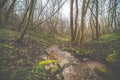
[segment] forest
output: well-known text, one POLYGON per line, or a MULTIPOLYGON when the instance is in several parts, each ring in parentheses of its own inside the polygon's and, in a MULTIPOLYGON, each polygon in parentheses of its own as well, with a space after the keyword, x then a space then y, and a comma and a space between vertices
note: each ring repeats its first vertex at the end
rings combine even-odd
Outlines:
POLYGON ((120 0, 0 0, 0 80, 120 80, 120 0))

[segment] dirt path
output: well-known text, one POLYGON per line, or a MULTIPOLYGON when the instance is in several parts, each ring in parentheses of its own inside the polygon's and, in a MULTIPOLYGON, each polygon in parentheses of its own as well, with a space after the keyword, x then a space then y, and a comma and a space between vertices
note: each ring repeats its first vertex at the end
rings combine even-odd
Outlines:
MULTIPOLYGON (((54 59, 55 58, 59 61, 61 66, 65 68, 63 70, 64 80, 85 80, 83 79, 88 80, 102 80, 101 78, 97 76, 93 70, 95 67, 105 67, 104 65, 98 62, 90 60, 86 58, 82 59, 84 60, 79 60, 69 53, 70 52, 60 50, 59 45, 52 45, 54 46, 50 46, 46 51, 48 52, 48 55, 54 55, 54 59)), ((53 56, 50 57, 53 58, 53 56)))

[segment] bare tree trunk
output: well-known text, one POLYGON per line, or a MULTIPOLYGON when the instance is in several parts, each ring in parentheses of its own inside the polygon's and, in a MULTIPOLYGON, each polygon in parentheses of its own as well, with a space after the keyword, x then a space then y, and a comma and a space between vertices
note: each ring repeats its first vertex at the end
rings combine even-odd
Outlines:
POLYGON ((98 42, 99 38, 99 29, 98 16, 98 0, 96 0, 96 39, 98 42))
POLYGON ((22 21, 19 23, 18 30, 20 33, 22 26, 22 24, 25 23, 25 19, 27 14, 30 7, 31 6, 27 6, 29 2, 29 1, 26 0, 26 8, 27 8, 23 17, 22 21))
POLYGON ((94 27, 93 23, 94 24, 92 13, 91 12, 90 22, 90 26, 92 34, 92 40, 95 40, 94 35, 95 37, 94 33, 94 30, 93 25, 94 27))
POLYGON ((14 9, 14 5, 16 1, 17 0, 13 0, 13 1, 5 15, 5 22, 8 22, 9 17, 11 13, 12 12, 10 11, 14 9))
POLYGON ((2 28, 4 26, 5 16, 2 10, 4 6, 7 1, 8 0, 1 0, 0 3, 0 28, 2 28))
POLYGON ((28 28, 31 17, 32 12, 34 4, 34 0, 31 0, 29 7, 30 5, 30 7, 27 13, 26 17, 25 26, 23 30, 20 35, 20 36, 17 41, 18 43, 22 43, 26 32, 28 28))
POLYGON ((117 8, 117 0, 115 0, 114 5, 115 9, 114 7, 114 20, 115 28, 115 32, 117 29, 116 22, 117 16, 116 18, 117 14, 116 16, 117 8))
POLYGON ((70 23, 71 35, 71 41, 74 41, 74 34, 73 21, 73 6, 74 0, 71 0, 70 3, 70 23))
MULTIPOLYGON (((2 8, 5 4, 7 1, 8 0, 3 0, 5 1, 0 1, 0 23, 1 25, 0 26, 4 27, 7 22, 8 22, 10 14, 11 14, 11 10, 13 10, 15 2, 17 1, 15 0, 13 0, 10 6, 6 12, 4 13, 2 12, 2 8)), ((13 13, 12 12, 12 14, 13 14, 13 13)))
POLYGON ((78 43, 80 36, 80 32, 82 25, 83 27, 84 22, 84 18, 85 14, 84 15, 85 4, 86 0, 82 0, 82 11, 80 23, 80 27, 79 28, 74 42, 75 44, 78 43))
MULTIPOLYGON (((107 32, 109 33, 111 29, 110 28, 110 22, 111 14, 111 10, 109 10, 108 13, 108 19, 107 32)), ((111 0, 109 1, 109 5, 108 9, 112 8, 111 7, 111 0)))
POLYGON ((76 37, 74 41, 75 45, 77 43, 82 44, 84 40, 84 26, 85 22, 84 24, 85 20, 85 16, 89 5, 90 0, 88 0, 87 4, 86 5, 86 0, 82 0, 82 11, 81 15, 80 26, 76 35, 76 37), (81 34, 80 32, 81 29, 81 34), (80 43, 79 41, 80 39, 80 43))
POLYGON ((74 37, 75 37, 77 33, 78 21, 78 0, 76 0, 76 4, 75 2, 76 6, 76 11, 75 20, 75 24, 74 37))
POLYGON ((5 4, 8 0, 1 0, 0 3, 0 11, 2 9, 5 4))
MULTIPOLYGON (((82 30, 81 33, 80 44, 83 44, 85 40, 84 39, 84 32, 85 24, 85 20, 83 17, 83 21, 84 19, 84 22, 82 22, 81 29, 82 30)), ((83 8, 83 16, 84 17, 85 17, 89 4, 90 0, 87 0, 88 1, 86 5, 85 6, 85 8, 83 8)), ((86 0, 85 1, 86 4, 86 0)))
MULTIPOLYGON (((91 9, 90 6, 89 9, 91 10, 90 21, 90 26, 92 33, 92 40, 95 40, 94 36, 95 36, 94 32, 94 28, 93 25, 94 27, 94 22, 93 15, 94 15, 93 10, 95 1, 93 0, 91 9)), ((96 16, 94 16, 94 17, 95 17, 96 16)))

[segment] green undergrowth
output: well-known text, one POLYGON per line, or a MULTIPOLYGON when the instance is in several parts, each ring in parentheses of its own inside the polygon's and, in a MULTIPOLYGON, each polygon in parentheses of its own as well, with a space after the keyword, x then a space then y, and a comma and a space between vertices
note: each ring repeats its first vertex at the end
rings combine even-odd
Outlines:
MULTIPOLYGON (((38 78, 42 78, 40 80, 46 80, 46 77, 49 80, 49 78, 53 78, 60 78, 61 76, 62 75, 59 68, 60 68, 58 61, 54 60, 51 60, 43 61, 42 54, 47 54, 44 51, 44 47, 47 46, 49 46, 53 44, 59 44, 67 40, 66 38, 60 38, 62 37, 56 38, 54 37, 44 33, 36 33, 38 32, 33 33, 29 33, 29 30, 25 36, 24 42, 23 46, 22 44, 20 45, 14 42, 18 39, 18 38, 20 34, 19 32, 6 29, 2 29, 0 32, 0 62, 1 60, 0 67, 0 80, 39 80, 38 78), (49 64, 51 66, 53 66, 50 64, 56 65, 51 69, 44 71, 46 67, 47 69, 49 64), (37 61, 40 61, 41 62, 37 65, 35 64, 39 62, 37 61), (43 71, 43 74, 40 72, 43 71), (57 73, 61 73, 60 74, 57 74, 57 73), (56 74, 56 76, 56 77, 55 76, 54 74, 56 74), (44 66, 48 65, 47 66, 47 67, 44 66), (48 76, 47 74, 48 72, 48 76)), ((54 79, 55 80, 57 79, 54 79)))
POLYGON ((102 35, 100 38, 99 44, 100 43, 105 43, 112 42, 118 40, 120 40, 120 33, 116 32, 117 33, 113 33, 102 35))
POLYGON ((105 35, 104 35, 100 38, 100 42, 103 43, 108 43, 109 51, 110 51, 107 56, 106 59, 107 62, 114 65, 115 63, 115 65, 120 67, 120 57, 119 59, 120 55, 120 32, 115 32, 117 33, 112 33, 105 35))
POLYGON ((0 42, 0 46, 11 49, 16 49, 16 48, 10 45, 5 44, 1 44, 0 42))
POLYGON ((65 46, 60 49, 65 50, 75 53, 74 54, 75 56, 80 57, 91 57, 93 54, 94 53, 90 50, 85 49, 81 48, 68 47, 65 47, 65 46))
POLYGON ((8 39, 12 37, 14 38, 18 38, 19 32, 6 29, 2 29, 0 32, 0 36, 1 36, 8 39))
MULTIPOLYGON (((27 33, 25 36, 25 41, 33 41, 34 43, 38 43, 44 45, 44 46, 48 46, 54 44, 59 44, 66 41, 69 41, 69 38, 67 37, 54 37, 54 36, 39 32, 35 32, 31 31, 30 33, 29 29, 27 33)), ((6 29, 2 29, 0 32, 0 38, 4 38, 2 39, 0 39, 0 42, 7 40, 11 39, 9 38, 14 38, 12 39, 17 40, 20 34, 19 32, 6 29)))
POLYGON ((119 59, 120 55, 120 32, 111 32, 113 33, 110 33, 106 34, 100 36, 102 37, 100 37, 98 42, 94 41, 90 41, 89 44, 90 42, 93 46, 94 48, 94 45, 96 45, 96 50, 98 46, 98 48, 101 47, 101 51, 97 52, 99 53, 104 54, 106 55, 100 57, 105 57, 106 62, 110 64, 111 65, 115 65, 120 66, 120 57, 119 59), (103 50, 104 53, 102 53, 103 50), (96 43, 98 44, 94 44, 95 43, 96 43), (105 50, 104 48, 105 46, 105 50), (105 53, 106 52, 108 53, 105 53))
POLYGON ((50 34, 44 32, 40 32, 28 31, 28 33, 26 35, 26 40, 27 38, 30 39, 35 42, 43 45, 44 46, 49 46, 55 44, 61 44, 62 43, 70 40, 67 36, 61 37, 57 36, 56 38, 54 35, 50 35, 50 34))
POLYGON ((58 61, 56 60, 47 60, 39 62, 39 64, 35 66, 34 65, 31 72, 32 73, 27 76, 27 80, 49 80, 47 79, 51 80, 55 80, 61 78, 62 78, 62 70, 58 61))
POLYGON ((118 58, 119 60, 118 56, 119 54, 115 52, 117 51, 113 51, 113 52, 107 55, 106 60, 106 61, 110 63, 114 63, 118 62, 118 58))
POLYGON ((91 57, 93 54, 91 50, 80 49, 75 51, 75 55, 79 57, 91 57))
POLYGON ((110 33, 101 35, 99 38, 99 41, 93 40, 90 38, 86 40, 86 43, 89 43, 94 44, 92 43, 99 44, 110 43, 114 42, 112 43, 116 43, 116 41, 120 40, 120 32, 112 32, 110 33))
POLYGON ((0 42, 0 46, 11 50, 12 51, 20 51, 24 53, 24 52, 28 52, 28 50, 26 49, 20 49, 8 44, 1 44, 0 42))
POLYGON ((95 67, 94 70, 97 74, 105 80, 113 80, 113 77, 110 71, 106 70, 105 68, 99 67, 95 67))
POLYGON ((23 79, 27 76, 23 74, 27 74, 25 73, 28 72, 30 68, 30 66, 25 66, 24 68, 23 64, 24 65, 28 64, 26 65, 31 65, 34 63, 30 60, 28 60, 28 56, 26 56, 26 53, 29 51, 24 51, 26 50, 16 48, 10 45, 4 44, 0 44, 0 62, 1 60, 0 65, 0 80, 17 80, 21 79, 25 80, 23 79))
POLYGON ((101 44, 103 44, 103 47, 105 43, 108 47, 107 50, 108 48, 108 53, 104 53, 106 54, 106 58, 105 59, 107 63, 109 66, 110 68, 111 66, 111 70, 119 77, 120 73, 120 32, 112 32, 114 33, 107 34, 100 37, 100 41, 98 42, 101 44))

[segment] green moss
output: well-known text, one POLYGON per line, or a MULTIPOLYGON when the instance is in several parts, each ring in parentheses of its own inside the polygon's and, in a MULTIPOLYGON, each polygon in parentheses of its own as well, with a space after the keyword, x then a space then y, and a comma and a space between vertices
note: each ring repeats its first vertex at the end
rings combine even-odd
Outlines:
POLYGON ((51 63, 55 63, 59 64, 60 63, 56 60, 44 60, 46 61, 39 62, 39 66, 43 66, 47 65, 51 63))
POLYGON ((46 61, 42 61, 37 64, 39 65, 33 66, 32 73, 33 74, 28 75, 28 78, 31 78, 30 80, 39 80, 37 79, 42 80, 47 80, 48 78, 52 78, 51 79, 52 80, 53 76, 54 78, 57 74, 61 74, 61 68, 58 61, 56 60, 44 60, 46 61), (54 72, 58 71, 57 72, 57 73, 54 72), (31 77, 31 76, 32 76, 33 77, 31 77))
POLYGON ((39 62, 39 68, 40 66, 39 70, 41 68, 47 71, 53 72, 57 70, 59 70, 60 66, 58 61, 56 60, 47 60, 45 61, 39 62), (52 66, 51 67, 51 65, 52 65, 52 66))
MULTIPOLYGON (((25 49, 20 50, 24 53, 29 52, 27 51, 29 50, 25 49)), ((17 47, 16 50, 19 50, 17 47)))

